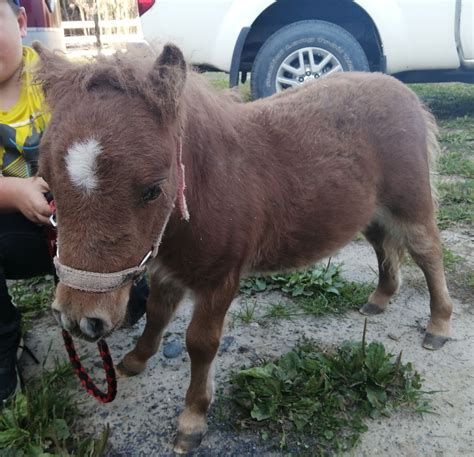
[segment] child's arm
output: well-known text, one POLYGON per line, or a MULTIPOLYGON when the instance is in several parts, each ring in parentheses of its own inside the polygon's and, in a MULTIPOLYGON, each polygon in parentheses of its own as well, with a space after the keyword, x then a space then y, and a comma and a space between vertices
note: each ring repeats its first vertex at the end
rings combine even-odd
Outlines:
POLYGON ((26 217, 33 222, 45 225, 50 225, 49 218, 51 211, 44 194, 49 191, 49 186, 42 178, 38 177, 26 178, 4 177, 0 177, 0 211, 20 211, 26 217))

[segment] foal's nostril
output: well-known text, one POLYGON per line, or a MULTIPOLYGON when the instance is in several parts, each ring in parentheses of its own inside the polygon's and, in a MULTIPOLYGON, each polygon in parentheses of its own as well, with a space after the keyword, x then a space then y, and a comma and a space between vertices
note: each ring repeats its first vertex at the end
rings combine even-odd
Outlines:
POLYGON ((63 328, 69 331, 72 331, 76 326, 75 322, 68 317, 65 313, 60 312, 60 324, 62 327, 63 328))
POLYGON ((103 334, 104 330, 104 323, 102 319, 94 318, 82 318, 80 326, 82 331, 88 336, 92 338, 98 338, 103 334))

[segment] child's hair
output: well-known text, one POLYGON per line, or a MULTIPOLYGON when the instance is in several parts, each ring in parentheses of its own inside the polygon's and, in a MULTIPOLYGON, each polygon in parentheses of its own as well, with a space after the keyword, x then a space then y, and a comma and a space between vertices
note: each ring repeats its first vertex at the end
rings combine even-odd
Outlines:
POLYGON ((18 0, 6 0, 7 2, 15 13, 18 13, 20 10, 20 1, 18 0))

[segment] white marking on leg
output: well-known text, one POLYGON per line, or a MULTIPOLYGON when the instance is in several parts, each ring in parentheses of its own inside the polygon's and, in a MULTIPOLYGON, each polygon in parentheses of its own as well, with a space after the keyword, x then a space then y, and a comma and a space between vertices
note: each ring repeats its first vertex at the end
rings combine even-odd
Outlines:
POLYGON ((85 140, 74 142, 68 149, 66 157, 66 164, 69 175, 73 184, 89 193, 96 189, 98 185, 97 168, 97 157, 104 150, 100 144, 96 139, 91 137, 85 140))

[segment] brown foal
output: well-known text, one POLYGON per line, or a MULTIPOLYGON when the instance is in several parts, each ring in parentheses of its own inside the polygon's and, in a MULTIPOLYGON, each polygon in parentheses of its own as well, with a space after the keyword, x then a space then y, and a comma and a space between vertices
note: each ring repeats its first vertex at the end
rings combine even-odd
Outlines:
POLYGON ((42 61, 38 73, 53 112, 51 124, 43 137, 40 170, 56 197, 59 245, 56 263, 60 280, 53 307, 62 326, 93 341, 112 332, 124 319, 131 281, 148 265, 151 277, 146 327, 135 348, 125 356, 119 367, 123 374, 136 375, 144 370, 148 359, 157 351, 164 330, 187 290, 196 299, 193 316, 185 338, 191 361, 191 378, 184 411, 179 417, 175 451, 188 452, 198 446, 206 429, 207 411, 212 398, 212 364, 219 345, 225 314, 239 287, 240 276, 255 271, 278 271, 305 267, 343 247, 361 230, 376 251, 379 268, 379 284, 360 311, 366 314, 382 313, 399 286, 399 268, 406 249, 423 271, 429 288, 431 313, 423 343, 426 348, 439 349, 449 337, 452 306, 445 279, 429 171, 438 149, 435 122, 411 90, 391 77, 378 74, 342 73, 251 103, 240 103, 233 94, 218 93, 209 87, 202 77, 188 70, 179 49, 168 44, 156 61, 122 55, 76 66, 36 45, 42 61), (191 217, 187 221, 186 202, 191 217))

